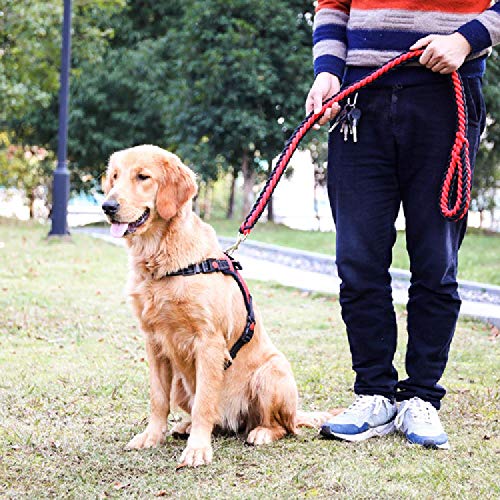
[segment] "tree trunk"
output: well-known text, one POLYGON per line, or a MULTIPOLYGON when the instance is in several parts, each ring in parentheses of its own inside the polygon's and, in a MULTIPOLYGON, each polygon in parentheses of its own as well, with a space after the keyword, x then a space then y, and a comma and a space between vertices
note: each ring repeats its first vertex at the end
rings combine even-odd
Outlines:
POLYGON ((267 207, 267 218, 269 222, 274 222, 274 214, 273 201, 273 197, 272 195, 269 199, 267 207))
POLYGON ((227 208, 226 217, 228 219, 233 219, 234 213, 235 190, 236 178, 237 176, 234 167, 231 171, 230 184, 230 189, 227 208))
POLYGON ((314 185, 314 207, 315 217, 317 221, 317 230, 321 232, 321 221, 319 211, 318 198, 317 193, 319 186, 317 182, 315 180, 314 185))
POLYGON ((35 214, 34 207, 35 196, 33 190, 29 190, 28 194, 27 195, 29 206, 29 215, 30 219, 34 219, 35 214))
POLYGON ((255 172, 253 168, 251 168, 249 160, 248 153, 245 151, 243 154, 241 169, 242 170, 244 183, 243 184, 243 219, 247 216, 252 206, 254 199, 253 193, 253 189, 255 182, 255 172))
POLYGON ((207 182, 205 186, 205 194, 204 198, 203 205, 204 220, 206 221, 210 220, 211 216, 212 208, 212 197, 213 191, 211 182, 207 182))

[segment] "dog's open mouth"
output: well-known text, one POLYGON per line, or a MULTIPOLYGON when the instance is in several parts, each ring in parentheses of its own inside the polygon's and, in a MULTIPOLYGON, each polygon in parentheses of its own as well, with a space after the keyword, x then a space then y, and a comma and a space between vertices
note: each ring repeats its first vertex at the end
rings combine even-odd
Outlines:
POLYGON ((110 234, 114 237, 119 238, 125 236, 125 235, 134 233, 139 227, 145 223, 148 218, 150 213, 150 209, 146 208, 142 215, 136 220, 132 222, 128 223, 124 223, 116 222, 112 221, 110 229, 110 234))

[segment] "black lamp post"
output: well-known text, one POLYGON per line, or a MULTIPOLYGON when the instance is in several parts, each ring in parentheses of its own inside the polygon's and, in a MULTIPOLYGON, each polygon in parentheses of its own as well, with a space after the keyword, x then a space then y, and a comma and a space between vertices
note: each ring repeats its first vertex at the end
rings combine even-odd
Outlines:
POLYGON ((60 77, 59 108, 58 154, 58 160, 57 167, 53 175, 52 212, 52 225, 49 236, 61 236, 69 234, 67 222, 67 209, 70 189, 69 176, 69 172, 67 168, 67 148, 68 126, 69 82, 70 59, 71 53, 71 20, 72 0, 64 0, 64 13, 62 39, 61 70, 60 77))

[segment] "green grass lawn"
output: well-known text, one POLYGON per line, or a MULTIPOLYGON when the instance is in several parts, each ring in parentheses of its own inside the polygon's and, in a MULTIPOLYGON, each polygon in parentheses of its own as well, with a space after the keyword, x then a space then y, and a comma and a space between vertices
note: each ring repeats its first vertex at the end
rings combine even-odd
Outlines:
MULTIPOLYGON (((467 233, 459 253, 459 278, 462 279, 500 285, 500 234, 482 232, 471 229, 467 233)), ((335 254, 335 234, 322 232, 293 230, 283 225, 270 223, 258 223, 250 236, 251 240, 258 241, 332 255, 335 254)), ((399 231, 393 251, 393 267, 403 269, 409 269, 409 260, 406 250, 405 235, 404 231, 399 231)), ((214 219, 209 222, 216 228, 219 235, 224 236, 235 237, 241 222, 236 219, 232 221, 225 219, 214 219)))
MULTIPOLYGON (((460 321, 452 349, 451 360, 443 381, 449 392, 441 413, 453 447, 449 453, 409 447, 398 434, 354 444, 319 439, 315 430, 304 430, 301 434, 261 448, 246 447, 238 437, 215 438, 213 465, 175 472, 175 465, 185 443, 170 438, 160 449, 128 452, 123 449, 128 440, 145 425, 148 412, 148 382, 143 343, 123 294, 127 264, 124 250, 82 235, 74 236, 72 243, 44 240, 48 227, 0 221, 0 498, 154 498, 155 494, 173 498, 445 498, 499 498, 498 479, 498 411, 499 405, 498 344, 490 327, 473 321, 460 321)), ((347 405, 352 399, 350 357, 336 297, 305 294, 275 285, 250 282, 252 292, 263 313, 271 338, 292 362, 304 409, 324 409, 347 405)), ((402 374, 405 337, 402 332, 395 364, 402 374)), ((401 332, 405 321, 404 311, 398 309, 401 332)))

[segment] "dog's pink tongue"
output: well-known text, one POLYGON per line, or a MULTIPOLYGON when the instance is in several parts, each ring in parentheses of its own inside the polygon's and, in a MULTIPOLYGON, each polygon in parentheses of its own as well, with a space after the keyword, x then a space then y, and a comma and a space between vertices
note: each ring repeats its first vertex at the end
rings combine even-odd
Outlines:
POLYGON ((111 227, 110 228, 110 233, 112 237, 118 238, 122 237, 125 233, 128 227, 128 223, 112 223, 111 227))

